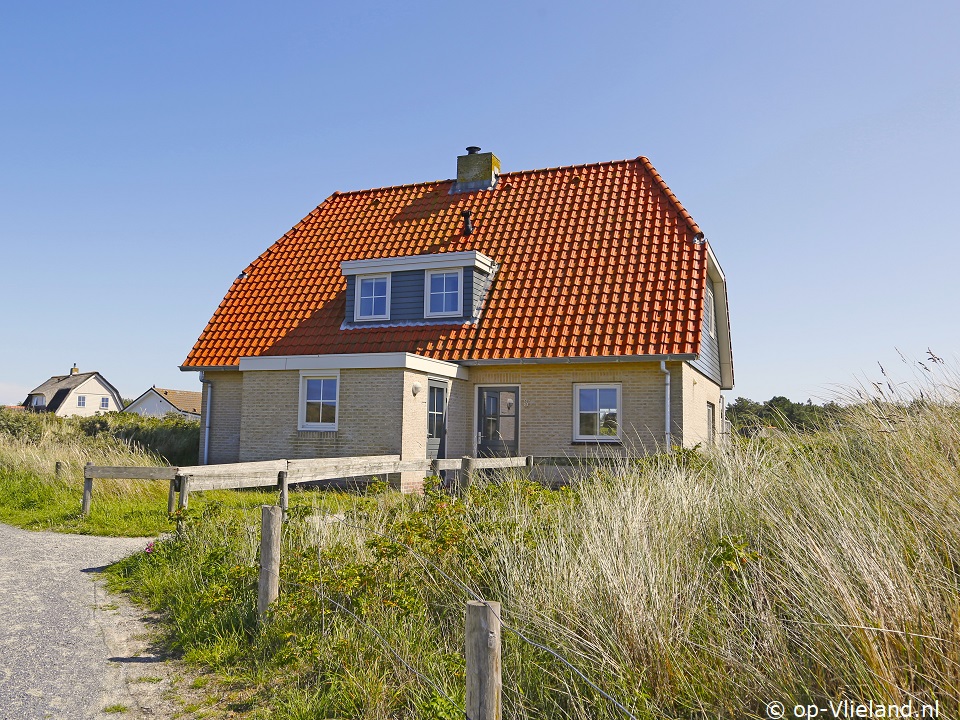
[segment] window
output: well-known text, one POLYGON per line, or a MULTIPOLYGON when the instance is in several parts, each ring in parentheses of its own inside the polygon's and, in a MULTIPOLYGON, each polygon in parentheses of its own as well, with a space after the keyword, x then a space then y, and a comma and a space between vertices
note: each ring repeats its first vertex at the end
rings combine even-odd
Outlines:
POLYGON ((428 439, 441 439, 443 434, 444 424, 445 388, 431 385, 429 388, 428 407, 428 431, 427 435, 428 439))
POLYGON ((339 379, 338 375, 327 376, 303 375, 301 379, 299 415, 299 430, 337 431, 338 415, 338 399, 339 379))
POLYGON ((449 317, 462 315, 462 297, 461 292, 463 276, 461 268, 426 272, 425 317, 449 317))
POLYGON ((355 320, 388 320, 390 307, 390 274, 372 276, 357 276, 355 307, 355 320))
POLYGON ((704 326, 711 337, 716 337, 716 332, 715 298, 714 297, 713 284, 708 277, 706 285, 704 300, 704 326))
POLYGON ((109 409, 109 398, 107 397, 103 397, 100 401, 100 409, 105 409, 103 410, 109 409))
POLYGON ((618 441, 620 437, 620 424, 621 386, 617 384, 574 384, 574 439, 578 441, 618 441))
POLYGON ((86 397, 83 395, 78 395, 77 398, 77 407, 85 407, 86 405, 86 397))
POLYGON ((715 424, 716 408, 713 403, 707 402, 707 444, 712 445, 715 443, 715 424))

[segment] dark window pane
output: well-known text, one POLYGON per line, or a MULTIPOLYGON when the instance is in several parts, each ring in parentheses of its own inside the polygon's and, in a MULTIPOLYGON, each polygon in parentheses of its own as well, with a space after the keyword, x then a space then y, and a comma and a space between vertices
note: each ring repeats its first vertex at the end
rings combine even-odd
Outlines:
POLYGON ((430 313, 438 313, 443 312, 444 302, 444 295, 437 293, 439 294, 431 294, 430 299, 430 304, 429 309, 430 313))
POLYGON ((579 434, 582 436, 590 436, 590 437, 598 435, 598 417, 596 413, 581 413, 579 415, 579 434))
POLYGON ((322 392, 322 380, 313 380, 311 379, 306 381, 307 387, 307 401, 318 401, 323 399, 322 392))
POLYGON ((602 415, 600 434, 606 436, 611 436, 615 437, 617 434, 617 416, 615 412, 610 412, 602 415))
POLYGON ((386 315, 386 297, 376 297, 373 301, 373 315, 381 316, 386 315))
POLYGON ((309 423, 316 423, 321 422, 321 406, 319 402, 307 402, 306 405, 305 421, 309 423))
POLYGON ((321 399, 325 401, 330 401, 335 402, 337 398, 337 379, 326 379, 321 381, 323 384, 321 399))
POLYGON ((617 406, 616 397, 618 392, 614 389, 610 388, 611 389, 599 389, 599 408, 602 410, 616 410, 617 406))
POLYGON ((448 293, 457 293, 458 289, 458 275, 455 273, 449 273, 444 276, 445 280, 445 291, 448 293))
POLYGON ((361 298, 360 304, 360 308, 359 317, 368 317, 374 315, 373 308, 373 299, 368 297, 369 298, 361 298))
POLYGON ((456 294, 446 294, 444 297, 444 312, 454 312, 458 310, 458 298, 456 294))
POLYGON ((579 410, 582 412, 598 411, 598 391, 595 389, 579 389, 579 410))
POLYGON ((323 402, 321 405, 320 422, 333 424, 336 420, 336 407, 335 403, 327 402, 323 402))
POLYGON ((444 288, 444 276, 441 274, 431 274, 430 290, 431 294, 436 293, 442 293, 444 288))

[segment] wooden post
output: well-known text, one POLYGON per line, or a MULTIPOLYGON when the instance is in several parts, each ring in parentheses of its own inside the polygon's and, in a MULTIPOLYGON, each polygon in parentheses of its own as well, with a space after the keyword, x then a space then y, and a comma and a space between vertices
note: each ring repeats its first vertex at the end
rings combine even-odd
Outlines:
POLYGON ((87 462, 84 471, 84 483, 82 503, 81 514, 84 517, 89 515, 92 499, 93 478, 89 476, 90 470, 92 466, 92 462, 87 462))
POLYGON ((167 506, 168 515, 172 515, 175 511, 176 507, 176 496, 179 484, 178 480, 179 476, 174 477, 176 478, 170 480, 168 496, 168 508, 167 506))
POLYGON ((262 506, 262 522, 260 552, 260 566, 258 596, 258 615, 262 621, 271 603, 277 599, 279 591, 279 576, 282 518, 282 509, 275 506, 262 506))
POLYGON ((288 482, 288 471, 278 471, 278 483, 280 491, 280 507, 282 511, 282 517, 285 522, 288 514, 289 497, 288 482))
POLYGON ((179 497, 178 510, 186 510, 188 506, 189 488, 191 477, 190 475, 181 475, 179 478, 179 497))
POLYGON ((62 480, 63 476, 64 465, 62 461, 55 461, 55 477, 57 481, 62 480))
POLYGON ((534 467, 534 456, 530 455, 531 456, 526 456, 526 463, 525 465, 528 477, 528 480, 532 475, 534 467))
POLYGON ((500 603, 469 601, 466 608, 465 637, 466 679, 466 717, 470 720, 502 720, 501 701, 502 681, 500 603))
POLYGON ((462 457, 461 469, 458 475, 458 483, 457 494, 461 496, 466 496, 473 481, 475 472, 475 458, 468 456, 462 457))

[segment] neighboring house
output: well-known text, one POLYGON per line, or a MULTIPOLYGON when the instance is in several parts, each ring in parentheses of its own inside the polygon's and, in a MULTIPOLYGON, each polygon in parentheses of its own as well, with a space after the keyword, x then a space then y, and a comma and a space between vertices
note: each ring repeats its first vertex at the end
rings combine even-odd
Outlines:
POLYGON ((713 442, 723 426, 723 391, 734 386, 725 276, 702 232, 646 158, 500 174, 497 156, 470 147, 458 160, 457 179, 333 194, 256 259, 236 279, 180 369, 200 372, 204 385, 202 461, 220 463, 268 459, 398 454, 403 458, 503 454, 567 459, 585 455, 651 451, 664 446, 713 442))
POLYGON ((26 409, 38 412, 51 412, 61 417, 74 416, 90 416, 95 414, 120 410, 123 405, 119 392, 97 372, 80 373, 75 364, 68 375, 54 376, 30 392, 23 405, 26 409))
POLYGON ((169 413, 174 413, 191 419, 200 420, 201 393, 196 391, 186 391, 160 388, 153 386, 123 409, 127 412, 136 413, 147 416, 162 417, 169 413))

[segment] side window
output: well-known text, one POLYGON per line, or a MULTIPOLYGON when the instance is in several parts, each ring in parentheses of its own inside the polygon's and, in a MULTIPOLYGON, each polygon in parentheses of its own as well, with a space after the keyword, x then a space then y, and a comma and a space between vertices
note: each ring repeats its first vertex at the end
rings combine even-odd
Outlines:
POLYGON ((299 421, 298 426, 300 430, 334 431, 338 428, 339 382, 339 376, 316 375, 303 375, 301 379, 299 407, 298 412, 299 421))
POLYGON ((100 408, 105 410, 110 408, 109 407, 109 398, 107 397, 102 397, 100 401, 100 408))
POLYGON ((431 271, 427 271, 425 281, 425 306, 424 313, 425 317, 453 317, 462 315, 462 299, 463 273, 462 268, 431 271))
POLYGON ((83 395, 78 395, 77 398, 77 407, 85 407, 86 405, 86 397, 83 395))
POLYGON ((390 274, 371 276, 358 276, 356 282, 355 311, 355 321, 388 320, 390 311, 390 274))
POLYGON ((715 443, 716 406, 713 403, 707 402, 707 443, 711 445, 715 443))
POLYGON ((580 441, 615 441, 620 439, 621 384, 574 384, 574 439, 580 441))

